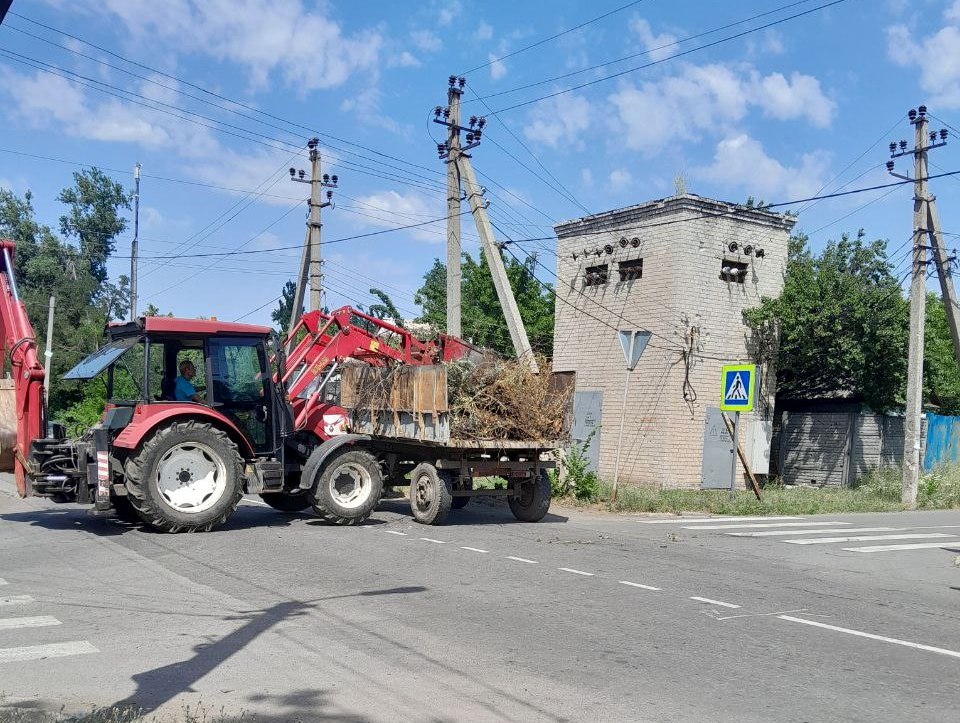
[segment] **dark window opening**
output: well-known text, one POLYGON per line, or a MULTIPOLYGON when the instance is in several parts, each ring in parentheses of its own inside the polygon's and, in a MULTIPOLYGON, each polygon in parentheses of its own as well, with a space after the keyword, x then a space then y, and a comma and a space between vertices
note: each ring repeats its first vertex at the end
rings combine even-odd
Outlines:
POLYGON ((720 279, 727 282, 744 283, 748 272, 748 263, 724 260, 721 263, 720 279))
POLYGON ((608 270, 609 268, 607 264, 587 267, 585 271, 585 285, 588 286, 602 285, 608 283, 608 270))
POLYGON ((631 281, 642 277, 643 259, 620 261, 618 267, 620 282, 631 281))

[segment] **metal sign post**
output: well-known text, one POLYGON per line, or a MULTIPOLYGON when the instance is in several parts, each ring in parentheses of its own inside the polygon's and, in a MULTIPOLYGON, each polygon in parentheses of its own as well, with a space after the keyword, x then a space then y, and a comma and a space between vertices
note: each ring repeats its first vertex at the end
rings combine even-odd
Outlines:
POLYGON ((734 420, 732 437, 733 451, 731 467, 730 488, 730 497, 735 496, 736 488, 737 450, 739 443, 739 432, 740 412, 749 412, 753 410, 757 375, 756 365, 725 365, 722 369, 721 403, 720 408, 721 412, 729 411, 734 413, 734 420))
POLYGON ((617 499, 622 441, 626 411, 630 374, 636 366, 651 337, 651 332, 644 330, 620 330, 618 333, 626 364, 626 372, 617 447, 614 478, 610 502, 615 503, 617 499))

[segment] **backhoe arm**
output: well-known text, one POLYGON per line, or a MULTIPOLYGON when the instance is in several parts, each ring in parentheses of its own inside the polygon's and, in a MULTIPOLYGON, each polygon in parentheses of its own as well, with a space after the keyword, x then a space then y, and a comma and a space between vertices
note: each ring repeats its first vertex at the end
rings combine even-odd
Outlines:
POLYGON ((34 331, 17 290, 14 268, 15 245, 12 240, 2 239, 0 243, 0 332, 6 353, 9 357, 15 393, 12 415, 6 403, 0 404, 0 420, 0 471, 11 471, 9 448, 13 451, 12 468, 15 476, 18 493, 23 497, 29 495, 28 458, 32 441, 43 436, 45 415, 44 402, 44 369, 38 358, 34 331))

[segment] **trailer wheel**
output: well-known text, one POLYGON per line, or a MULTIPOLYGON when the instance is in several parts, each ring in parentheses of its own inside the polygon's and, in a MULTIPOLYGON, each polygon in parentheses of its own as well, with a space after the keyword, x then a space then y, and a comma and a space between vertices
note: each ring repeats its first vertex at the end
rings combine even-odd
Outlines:
POLYGON ((522 483, 520 496, 508 496, 508 503, 511 510, 516 519, 526 522, 538 522, 546 515, 549 509, 551 500, 551 488, 549 478, 545 470, 541 470, 538 479, 522 483))
MULTIPOLYGON (((455 496, 452 499, 451 510, 460 510, 467 506, 473 497, 467 496, 463 496, 459 497, 455 496)), ((469 490, 473 490, 473 479, 469 479, 464 483, 459 485, 455 485, 455 489, 469 490)))
POLYGON ((383 478, 378 459, 368 451, 355 449, 344 451, 334 455, 325 462, 312 493, 313 511, 322 519, 335 525, 355 525, 367 519, 379 502, 383 489, 383 478))
POLYGON ((206 423, 191 420, 176 423, 158 430, 128 459, 125 471, 129 501, 146 524, 158 530, 169 532, 205 532, 222 523, 234 512, 242 496, 242 461, 236 446, 224 432, 206 423))
POLYGON ((411 510, 415 520, 423 524, 438 525, 444 522, 455 500, 451 493, 453 485, 452 476, 447 473, 442 473, 433 465, 429 463, 421 463, 414 468, 410 476, 410 502, 411 510))
POLYGON ((279 511, 293 513, 302 511, 310 507, 312 503, 310 496, 305 490, 302 494, 293 494, 286 492, 279 492, 259 495, 260 499, 266 504, 279 511))

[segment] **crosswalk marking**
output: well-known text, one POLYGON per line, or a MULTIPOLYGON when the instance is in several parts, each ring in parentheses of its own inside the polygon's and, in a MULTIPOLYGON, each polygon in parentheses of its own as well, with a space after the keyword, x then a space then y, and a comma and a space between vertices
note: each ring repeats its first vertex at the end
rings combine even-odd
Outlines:
POLYGON ((74 641, 70 642, 8 648, 0 648, 0 664, 6 663, 48 659, 48 658, 63 657, 101 652, 87 641, 74 641))
POLYGON ((719 517, 687 518, 681 517, 666 519, 644 520, 640 522, 643 524, 677 524, 700 523, 737 522, 769 521, 786 520, 795 520, 800 518, 795 516, 760 516, 756 517, 719 517))
POLYGON ((814 535, 840 533, 891 532, 905 530, 909 528, 878 527, 871 528, 809 529, 767 530, 755 532, 734 532, 724 533, 728 536, 743 537, 795 536, 798 535, 814 535))
POLYGON ((804 545, 829 544, 853 542, 892 540, 920 539, 939 538, 949 538, 955 536, 944 533, 920 533, 914 534, 871 535, 802 539, 782 540, 786 544, 804 545))
POLYGON ((960 546, 960 539, 955 539, 936 542, 899 544, 842 548, 842 550, 865 553, 872 553, 894 551, 899 551, 925 549, 942 548, 954 546, 960 546))
POLYGON ((750 528, 799 527, 849 525, 849 522, 833 521, 820 521, 816 522, 790 522, 768 523, 735 524, 701 525, 684 527, 681 529, 694 530, 726 530, 750 528))
POLYGON ((0 606, 8 606, 26 604, 35 601, 30 595, 16 595, 14 596, 8 596, 4 597, 0 596, 0 606))
POLYGON ((51 616, 34 616, 32 617, 8 618, 0 618, 0 630, 5 630, 23 628, 42 627, 47 626, 60 625, 62 622, 51 616))

